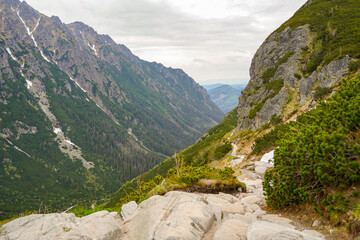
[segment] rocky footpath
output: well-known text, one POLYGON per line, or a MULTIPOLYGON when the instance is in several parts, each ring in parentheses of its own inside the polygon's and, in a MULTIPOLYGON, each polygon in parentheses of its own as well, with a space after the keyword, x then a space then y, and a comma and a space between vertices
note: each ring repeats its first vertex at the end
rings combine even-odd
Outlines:
POLYGON ((31 240, 39 239, 43 240, 64 239, 102 239, 113 240, 122 234, 121 225, 121 219, 117 213, 109 213, 106 211, 102 211, 78 219, 74 214, 70 213, 38 214, 36 214, 20 218, 5 224, 0 231, 0 240, 10 240, 14 239, 31 240))
POLYGON ((236 196, 222 193, 216 194, 204 194, 173 191, 161 196, 156 195, 137 205, 134 201, 124 205, 121 212, 122 218, 116 213, 98 212, 82 218, 77 218, 70 213, 39 215, 32 215, 18 219, 4 225, 1 234, 0 240, 21 239, 123 239, 125 240, 140 239, 212 239, 216 240, 247 239, 252 240, 263 239, 325 239, 322 235, 315 231, 296 228, 291 220, 277 215, 267 213, 261 208, 265 206, 265 199, 262 188, 262 178, 266 169, 271 166, 271 153, 263 157, 261 161, 254 162, 254 170, 242 169, 242 174, 237 178, 247 184, 247 193, 240 193, 236 196))

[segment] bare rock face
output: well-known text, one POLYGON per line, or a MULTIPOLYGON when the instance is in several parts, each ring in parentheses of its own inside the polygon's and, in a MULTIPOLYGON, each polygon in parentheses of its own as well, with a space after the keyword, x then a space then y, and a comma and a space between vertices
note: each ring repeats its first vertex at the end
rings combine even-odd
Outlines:
POLYGON ((316 83, 318 87, 324 88, 328 88, 333 86, 337 82, 346 75, 349 64, 350 58, 351 57, 347 56, 345 58, 333 61, 327 65, 323 67, 320 71, 316 72, 316 71, 311 74, 308 78, 301 78, 299 83, 300 97, 300 105, 305 105, 307 101, 307 98, 311 98, 313 93, 314 93, 313 89, 316 83))
POLYGON ((130 217, 137 211, 138 207, 137 203, 134 201, 132 201, 122 206, 121 211, 121 215, 124 220, 126 220, 130 217))
POLYGON ((88 239, 115 240, 122 234, 120 223, 119 221, 106 211, 102 211, 78 219, 74 214, 70 213, 38 214, 32 215, 15 220, 4 225, 0 237, 1 240, 23 239, 24 240, 47 239, 88 239))
POLYGON ((215 220, 215 214, 211 207, 206 203, 205 198, 200 195, 180 192, 169 192, 164 197, 156 196, 144 201, 139 205, 140 209, 139 213, 128 222, 125 222, 124 226, 125 234, 124 239, 201 239, 206 232, 211 228, 215 220))
POLYGON ((248 223, 238 219, 229 219, 225 221, 224 221, 216 232, 214 238, 214 240, 226 240, 224 239, 231 240, 247 240, 246 235, 247 229, 249 225, 248 223))
POLYGON ((342 59, 335 60, 309 74, 303 74, 302 71, 305 66, 303 60, 303 55, 311 45, 314 37, 308 26, 304 25, 294 29, 288 27, 280 32, 275 32, 267 38, 257 51, 253 58, 250 70, 250 79, 249 83, 239 98, 238 113, 238 127, 242 130, 248 129, 255 130, 259 128, 270 120, 272 116, 286 117, 290 112, 314 101, 313 95, 317 87, 326 88, 331 87, 347 74, 350 58, 347 56, 342 59))
POLYGON ((310 31, 307 26, 303 26, 296 29, 287 28, 279 33, 273 33, 260 47, 257 51, 253 58, 251 65, 250 72, 251 81, 255 81, 254 84, 261 85, 262 83, 261 75, 266 68, 275 67, 276 63, 286 54, 294 50, 294 56, 292 56, 288 64, 284 65, 279 68, 277 73, 276 78, 279 78, 283 76, 288 76, 289 80, 295 83, 295 78, 293 75, 294 71, 288 68, 294 65, 290 63, 297 63, 297 58, 302 52, 303 47, 307 46, 307 43, 310 39, 310 31))

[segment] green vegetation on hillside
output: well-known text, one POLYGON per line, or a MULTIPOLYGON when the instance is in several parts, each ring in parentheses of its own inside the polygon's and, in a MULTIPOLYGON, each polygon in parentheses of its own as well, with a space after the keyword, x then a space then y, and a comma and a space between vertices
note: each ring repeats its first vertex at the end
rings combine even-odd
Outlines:
POLYGON ((294 29, 305 24, 309 24, 311 31, 316 34, 309 49, 308 48, 304 49, 306 56, 305 60, 306 66, 303 73, 312 73, 319 65, 328 63, 333 60, 342 58, 348 55, 354 58, 360 58, 360 47, 359 43, 360 35, 360 26, 359 22, 360 16, 360 2, 357 0, 313 0, 308 4, 299 9, 293 16, 278 29, 275 31, 279 32, 283 30, 287 27, 294 29))
POLYGON ((277 146, 276 142, 280 139, 281 139, 284 134, 289 130, 290 126, 289 124, 283 124, 275 126, 275 129, 264 135, 255 139, 255 143, 252 147, 252 151, 254 154, 258 154, 263 153, 277 146))
POLYGON ((212 101, 225 113, 226 113, 234 109, 238 104, 238 99, 241 94, 241 91, 244 89, 245 85, 244 86, 240 86, 236 88, 229 85, 221 84, 221 85, 217 87, 207 91, 212 101))
POLYGON ((263 84, 265 84, 269 83, 270 79, 274 77, 275 73, 280 65, 281 65, 287 62, 288 60, 294 53, 295 52, 291 51, 286 54, 279 60, 275 66, 276 67, 266 69, 263 74, 262 76, 263 82, 263 84))
MULTIPOLYGON (((33 75, 31 80, 35 78, 41 79, 44 85, 47 97, 51 105, 50 109, 60 123, 60 127, 65 134, 69 138, 81 148, 84 158, 94 163, 96 167, 87 170, 83 167, 81 161, 72 159, 60 151, 58 144, 54 139, 56 136, 53 131, 53 126, 37 103, 38 100, 33 97, 26 88, 26 81, 18 71, 19 65, 9 57, 10 70, 15 77, 9 78, 7 74, 3 74, 1 87, 3 96, 7 96, 6 103, 0 102, 1 109, 0 118, 0 129, 8 133, 7 138, 0 138, 0 154, 2 163, 0 167, 0 193, 2 197, 0 203, 0 218, 10 218, 26 211, 38 209, 49 211, 63 210, 70 206, 80 202, 103 198, 116 191, 119 185, 137 176, 160 162, 164 157, 154 153, 148 152, 132 145, 125 129, 114 123, 94 102, 86 100, 86 94, 77 87, 56 65, 48 64, 49 75, 43 78, 33 75), (36 128, 35 133, 20 134, 29 127, 36 128), (71 91, 66 85, 71 85, 71 91)), ((40 56, 41 61, 45 61, 40 56)))
MULTIPOLYGON (((202 167, 210 172, 219 170, 208 170, 207 163, 226 155, 231 149, 231 144, 223 137, 235 128, 237 123, 237 108, 228 113, 222 121, 216 126, 212 128, 205 134, 200 139, 197 143, 182 151, 183 166, 184 166, 183 174, 187 174, 188 171, 194 174, 197 167, 202 167)), ((139 196, 135 198, 143 200, 150 195, 146 195, 156 184, 155 178, 164 178, 169 177, 168 171, 175 168, 176 165, 174 157, 172 157, 167 159, 149 171, 129 181, 123 185, 105 205, 105 207, 119 207, 119 203, 123 203, 130 199, 128 196, 134 192, 133 196, 139 196), (140 189, 140 183, 144 182, 145 186, 148 186, 145 191, 140 189)), ((180 179, 176 188, 182 188, 190 186, 188 184, 182 185, 179 183, 184 179, 180 179)))
MULTIPOLYGON (((319 213, 324 214, 324 208, 332 221, 340 215, 348 211, 349 196, 342 193, 360 182, 360 77, 348 80, 344 79, 341 83, 341 89, 325 103, 321 103, 313 110, 298 116, 297 121, 286 124, 283 128, 288 130, 280 133, 279 129, 263 137, 263 139, 276 135, 272 140, 278 139, 277 143, 279 147, 275 151, 274 168, 266 173, 264 187, 267 197, 267 202, 269 206, 277 208, 299 204, 305 201, 312 202, 319 213)), ((261 140, 257 142, 259 148, 261 140)))
POLYGON ((134 55, 123 45, 118 45, 107 36, 97 34, 95 30, 80 22, 68 24, 60 24, 58 18, 50 18, 39 13, 26 4, 19 4, 13 1, 1 1, 1 15, 7 18, 2 23, 2 31, 0 35, 0 52, 2 59, 0 77, 0 219, 22 214, 25 210, 60 211, 73 205, 105 198, 116 191, 120 185, 152 168, 176 151, 185 148, 196 141, 200 135, 220 121, 224 115, 197 83, 182 70, 169 68, 157 63, 144 61, 134 55), (38 21, 41 14, 41 25, 36 31, 39 48, 30 41, 23 25, 33 27, 31 23, 38 21), (89 43, 96 44, 96 50, 89 49, 89 43), (83 166, 82 160, 92 164, 83 166))
POLYGON ((276 96, 280 91, 284 85, 284 79, 277 79, 279 80, 274 80, 265 84, 265 90, 266 90, 268 94, 265 98, 264 97, 260 103, 256 104, 256 106, 249 111, 248 117, 249 119, 253 119, 256 115, 256 113, 260 111, 264 105, 267 100, 272 98, 276 96))
POLYGON ((166 179, 159 175, 149 181, 145 182, 138 182, 138 187, 133 191, 128 193, 125 197, 119 199, 113 207, 116 209, 120 209, 122 205, 130 201, 135 201, 138 203, 154 195, 162 195, 170 191, 190 188, 195 185, 197 185, 197 191, 203 190, 205 192, 233 191, 240 187, 245 188, 243 184, 237 181, 233 175, 234 171, 230 168, 226 168, 223 170, 206 166, 196 167, 189 166, 178 168, 179 174, 173 168, 169 169, 166 179), (200 180, 211 179, 212 183, 208 186, 200 180))
POLYGON ((237 107, 235 109, 229 112, 225 117, 219 124, 212 128, 202 137, 200 139, 197 143, 191 146, 183 151, 184 156, 184 160, 187 165, 200 166, 205 164, 214 160, 214 151, 216 147, 226 144, 227 141, 223 138, 226 134, 233 130, 237 125, 237 107))

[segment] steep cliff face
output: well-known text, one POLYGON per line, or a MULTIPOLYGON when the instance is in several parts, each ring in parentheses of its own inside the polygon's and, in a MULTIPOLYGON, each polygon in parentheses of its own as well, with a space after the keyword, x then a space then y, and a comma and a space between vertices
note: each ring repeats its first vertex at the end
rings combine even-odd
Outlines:
POLYGON ((345 13, 354 6, 352 1, 330 1, 317 0, 307 2, 296 14, 267 38, 257 51, 252 61, 250 72, 250 82, 239 98, 238 115, 238 127, 243 130, 247 129, 256 130, 276 116, 286 120, 294 110, 304 109, 315 106, 318 99, 319 92, 331 92, 338 81, 349 73, 349 64, 356 61, 358 55, 356 37, 348 37, 350 29, 354 29, 352 18, 352 14, 345 13))
POLYGON ((58 17, 48 17, 31 8, 25 1, 9 0, 0 0, 0 142, 0 195, 4 197, 0 201, 0 213, 9 216, 20 211, 38 208, 41 203, 51 209, 62 208, 81 199, 94 199, 114 191, 123 182, 153 167, 168 155, 193 143, 206 130, 220 121, 223 114, 211 101, 205 90, 180 69, 167 68, 160 64, 143 61, 134 55, 123 45, 116 44, 109 36, 97 34, 91 27, 79 22, 64 25, 58 17))

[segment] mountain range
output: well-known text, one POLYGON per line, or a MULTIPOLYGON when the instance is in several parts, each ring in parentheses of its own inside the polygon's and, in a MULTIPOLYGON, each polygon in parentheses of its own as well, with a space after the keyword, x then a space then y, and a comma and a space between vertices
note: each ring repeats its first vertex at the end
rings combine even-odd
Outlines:
POLYGON ((231 85, 223 84, 213 84, 211 85, 203 85, 203 86, 207 91, 212 101, 225 113, 227 113, 235 108, 238 104, 238 99, 241 94, 241 92, 246 86, 246 84, 235 84, 231 85))
MULTIPOLYGON (((36 236, 81 237, 97 235, 99 239, 119 238, 124 239, 328 239, 357 239, 360 232, 360 125, 360 2, 356 0, 308 0, 294 15, 266 38, 252 59, 249 82, 239 97, 239 104, 224 116, 221 122, 202 134, 196 143, 171 156, 150 170, 122 184, 116 193, 104 201, 95 201, 74 207, 71 214, 38 214, 17 219, 3 226, 0 238, 11 239, 29 234, 28 228, 36 236), (98 228, 99 223, 106 227, 98 228)), ((4 172, 16 179, 23 177, 11 159, 21 155, 32 154, 13 144, 18 136, 13 134, 14 128, 9 128, 2 132, 3 143, 2 150, 11 151, 3 160, 4 172)), ((15 122, 19 139, 38 132, 38 126, 15 122)), ((38 106, 30 102, 32 108, 24 112, 16 111, 21 105, 6 111, 4 117, 13 112, 20 116, 31 113, 38 106)), ((17 55, 12 56, 7 49, 6 61, 16 66, 17 55)), ((78 164, 95 170, 86 155, 78 164)), ((31 91, 37 81, 21 82, 31 91)), ((64 128, 50 127, 56 133, 62 133, 64 128)), ((88 186, 99 182, 90 176, 88 186)), ((11 84, 4 73, 5 84, 11 84)), ((47 212, 42 207, 37 212, 47 212)), ((13 95, 4 91, 3 96, 13 95)), ((15 202, 6 206, 15 206, 15 202)), ((40 174, 34 169, 33 174, 40 174)))
POLYGON ((0 210, 3 216, 37 208, 41 205, 51 209, 62 209, 81 200, 100 198, 115 191, 121 183, 134 177, 151 168, 173 153, 194 143, 202 133, 220 121, 223 116, 221 111, 210 99, 205 90, 180 69, 167 68, 158 63, 143 61, 136 56, 125 46, 114 42, 109 36, 99 34, 92 28, 81 22, 65 24, 56 16, 48 17, 31 8, 25 1, 11 0, 0 0, 0 67, 1 71, 0 86, 0 193, 1 197, 0 210))

